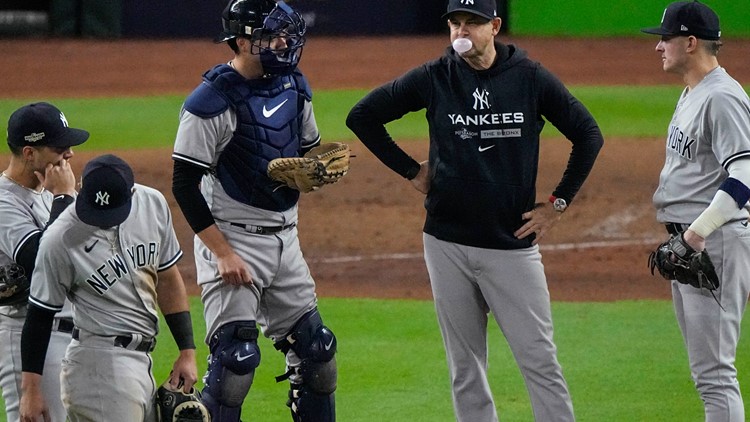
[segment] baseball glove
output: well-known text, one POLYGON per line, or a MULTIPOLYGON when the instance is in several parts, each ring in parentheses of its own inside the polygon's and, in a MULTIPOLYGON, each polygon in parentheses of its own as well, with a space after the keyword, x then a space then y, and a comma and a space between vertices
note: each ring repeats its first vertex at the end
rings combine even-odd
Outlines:
POLYGON ((337 182, 349 171, 350 149, 346 143, 326 143, 312 149, 302 157, 277 158, 271 161, 268 166, 267 173, 270 178, 298 191, 305 193, 318 189, 323 185, 337 182))
POLYGON ((0 306, 15 305, 27 301, 29 296, 30 282, 24 271, 23 267, 13 263, 0 267, 0 306))
POLYGON ((180 389, 174 389, 167 380, 157 389, 157 402, 158 410, 161 422, 210 422, 211 418, 208 410, 200 401, 200 393, 192 387, 190 393, 185 393, 180 389))
POLYGON ((669 240, 659 245, 649 256, 649 266, 653 276, 655 269, 667 280, 676 280, 681 283, 690 285, 697 288, 705 288, 711 291, 716 290, 719 286, 719 279, 712 262, 706 251, 697 252, 685 242, 682 234, 671 236, 669 240))

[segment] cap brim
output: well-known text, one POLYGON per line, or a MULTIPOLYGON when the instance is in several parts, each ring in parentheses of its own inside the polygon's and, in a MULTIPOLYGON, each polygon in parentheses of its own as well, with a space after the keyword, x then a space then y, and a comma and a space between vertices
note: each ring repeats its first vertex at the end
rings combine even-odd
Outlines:
POLYGON ((641 29, 641 32, 649 34, 658 35, 676 35, 676 34, 661 27, 653 27, 651 28, 645 28, 641 29))
POLYGON ((456 8, 442 15, 442 19, 448 19, 450 15, 456 12, 464 12, 473 14, 482 17, 486 19, 491 20, 497 17, 498 16, 493 16, 482 13, 480 13, 475 10, 474 10, 467 8, 456 8))
POLYGON ((45 144, 45 146, 58 147, 70 147, 79 145, 85 142, 90 136, 89 132, 81 129, 70 128, 66 128, 64 135, 56 137, 55 139, 45 144))
MULTIPOLYGON (((132 205, 132 195, 128 200, 118 207, 105 210, 95 209, 87 204, 85 200, 76 200, 75 205, 76 214, 82 222, 92 226, 106 228, 116 226, 122 223, 126 220, 130 213, 132 205)), ((85 194, 83 186, 80 192, 78 198, 82 198, 85 194)))

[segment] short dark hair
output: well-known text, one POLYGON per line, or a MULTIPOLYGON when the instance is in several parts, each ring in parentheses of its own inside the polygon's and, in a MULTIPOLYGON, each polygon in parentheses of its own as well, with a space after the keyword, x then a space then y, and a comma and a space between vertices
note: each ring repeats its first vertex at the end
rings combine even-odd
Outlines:
POLYGON ((227 40, 227 43, 234 53, 239 53, 239 49, 237 43, 236 38, 234 38, 227 40))
POLYGON ((9 143, 8 142, 8 146, 13 156, 22 156, 23 146, 15 146, 9 143))
POLYGON ((237 43, 237 39, 239 38, 250 39, 249 37, 239 37, 238 35, 238 37, 227 40, 227 43, 234 53, 240 53, 239 48, 237 43))
POLYGON ((713 41, 711 40, 706 40, 704 43, 705 47, 710 54, 714 56, 718 56, 720 50, 723 44, 723 42, 718 40, 713 41))

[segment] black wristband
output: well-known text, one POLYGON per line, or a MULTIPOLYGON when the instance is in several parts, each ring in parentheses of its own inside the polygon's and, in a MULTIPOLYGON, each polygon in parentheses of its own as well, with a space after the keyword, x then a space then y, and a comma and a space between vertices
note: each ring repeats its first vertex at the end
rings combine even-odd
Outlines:
POLYGON ((418 174, 421 169, 421 165, 417 164, 416 166, 413 166, 408 169, 404 177, 409 180, 413 180, 418 174))
POLYGON ((196 348, 194 343, 192 323, 189 310, 172 314, 164 315, 165 320, 179 349, 179 350, 192 349, 196 348))

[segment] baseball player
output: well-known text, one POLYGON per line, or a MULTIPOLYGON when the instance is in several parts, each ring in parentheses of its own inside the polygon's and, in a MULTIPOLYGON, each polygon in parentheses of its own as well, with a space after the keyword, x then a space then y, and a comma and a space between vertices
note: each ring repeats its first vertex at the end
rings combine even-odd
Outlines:
POLYGON ((720 283, 716 296, 721 306, 717 305, 710 291, 672 281, 672 293, 676 316, 686 344, 692 377, 704 404, 706 421, 745 421, 744 408, 734 363, 742 318, 750 291, 750 229, 748 225, 748 200, 750 196, 750 100, 740 84, 719 65, 717 55, 721 46, 719 18, 713 10, 703 3, 686 1, 673 3, 666 8, 659 27, 642 29, 643 32, 662 36, 655 49, 661 58, 663 70, 681 77, 686 86, 680 97, 669 125, 666 142, 666 159, 653 200, 659 222, 663 223, 670 234, 682 236, 685 242, 697 251, 706 251, 714 264, 720 283))
POLYGON ((256 366, 260 365, 260 351, 257 344, 258 328, 285 354, 288 372, 277 379, 290 381, 289 405, 294 422, 326 422, 335 420, 334 394, 337 377, 335 355, 337 338, 324 324, 317 308, 315 284, 300 249, 297 227, 298 191, 267 177, 268 162, 279 157, 298 157, 321 143, 313 112, 310 88, 306 79, 297 67, 305 40, 305 24, 300 15, 282 1, 260 0, 231 0, 222 13, 223 30, 216 42, 226 42, 234 52, 234 58, 207 71, 201 84, 187 98, 182 109, 174 149, 173 193, 188 222, 197 235, 194 246, 198 282, 201 286, 210 358, 202 396, 214 422, 239 422, 242 403, 252 384, 256 366))
MULTIPOLYGON (((46 227, 75 199, 75 178, 68 162, 73 156, 72 147, 85 142, 90 135, 86 131, 69 127, 66 116, 52 104, 42 102, 25 105, 14 112, 10 117, 7 130, 7 140, 11 153, 9 164, 0 178, 0 268, 4 270, 19 266, 23 269, 17 272, 27 280, 32 274, 40 238, 46 227)), ((0 310, 0 380, 8 421, 15 422, 19 420, 21 360, 20 345, 22 327, 26 316, 28 291, 24 290, 4 298, 0 310)), ((52 321, 52 331, 47 358, 44 362, 45 375, 41 381, 45 395, 49 397, 49 414, 51 422, 62 422, 67 418, 60 396, 60 365, 71 336, 73 326, 69 304, 52 321)))
POLYGON ((154 401, 156 388, 151 371, 153 364, 150 353, 154 348, 158 327, 157 303, 180 350, 172 370, 170 385, 189 392, 197 378, 192 327, 183 280, 175 264, 182 254, 173 229, 169 207, 163 195, 154 189, 135 183, 131 167, 114 155, 104 155, 91 160, 84 168, 81 189, 74 206, 69 207, 48 229, 40 243, 29 299, 29 308, 21 340, 21 351, 23 363, 21 410, 21 420, 31 422, 47 416, 49 399, 39 387, 53 316, 62 309, 66 296, 72 303, 75 327, 62 366, 61 382, 62 398, 71 421, 141 421, 156 422, 158 418, 154 401))
POLYGON ((572 421, 574 417, 570 395, 556 356, 548 290, 537 241, 557 222, 589 174, 603 142, 599 128, 587 109, 570 94, 560 81, 539 64, 530 60, 522 49, 495 41, 502 22, 497 16, 495 0, 450 0, 445 15, 453 47, 447 49, 443 57, 418 67, 369 93, 350 111, 346 124, 385 165, 410 181, 417 190, 426 194, 425 206, 427 211, 423 237, 425 258, 448 361, 456 420, 466 422, 499 420, 487 378, 487 324, 490 311, 503 332, 525 379, 536 421, 572 421), (539 145, 544 118, 560 130, 574 144, 565 173, 549 202, 535 203, 539 145), (390 138, 384 124, 425 108, 430 138, 429 160, 420 164, 408 155, 390 138))

